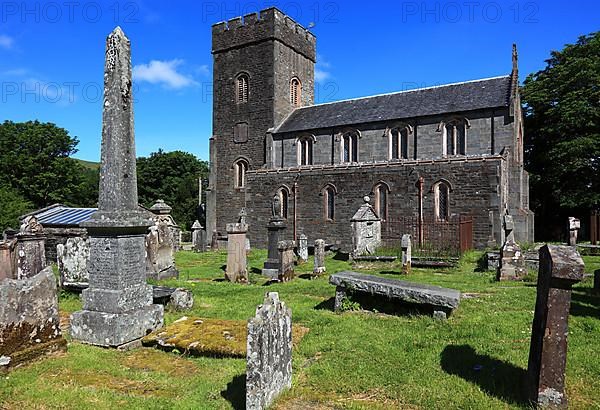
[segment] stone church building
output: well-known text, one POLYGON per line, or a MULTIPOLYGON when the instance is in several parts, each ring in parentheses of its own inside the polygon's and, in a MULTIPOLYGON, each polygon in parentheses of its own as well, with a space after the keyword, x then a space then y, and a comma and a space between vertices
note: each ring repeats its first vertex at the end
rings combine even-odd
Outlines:
POLYGON ((214 59, 213 135, 210 141, 210 176, 207 194, 207 231, 225 234, 226 223, 235 222, 241 207, 247 208, 250 240, 254 246, 266 247, 266 226, 271 215, 273 196, 279 195, 282 215, 287 221, 287 238, 305 233, 311 241, 319 237, 348 251, 352 245, 351 219, 368 194, 377 212, 384 221, 407 216, 446 222, 459 215, 470 215, 473 220, 473 243, 477 248, 499 245, 503 242, 502 216, 507 213, 513 216, 517 241, 532 242, 534 214, 529 210, 528 174, 523 168, 523 122, 518 87, 517 49, 513 49, 512 72, 504 76, 322 104, 314 104, 316 37, 276 8, 215 24, 212 28, 212 52, 214 59))

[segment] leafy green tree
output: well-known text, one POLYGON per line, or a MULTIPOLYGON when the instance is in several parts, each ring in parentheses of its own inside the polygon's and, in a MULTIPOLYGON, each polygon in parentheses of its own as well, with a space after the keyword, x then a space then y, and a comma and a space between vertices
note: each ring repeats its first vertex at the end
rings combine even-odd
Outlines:
POLYGON ((536 219, 545 224, 539 228, 545 229, 551 219, 560 221, 561 226, 566 213, 584 216, 590 208, 600 205, 600 32, 579 37, 577 43, 566 45, 562 51, 553 51, 544 69, 526 77, 522 91, 522 99, 525 105, 526 167, 531 174, 531 204, 537 215, 536 219))
POLYGON ((137 159, 137 170, 139 201, 146 206, 151 206, 157 199, 162 199, 173 208, 172 215, 175 220, 182 228, 189 229, 194 220, 199 218, 198 213, 198 178, 202 177, 206 182, 209 170, 207 163, 199 160, 192 154, 180 151, 166 152, 160 150, 147 157, 141 157, 137 159))
POLYGON ((18 229, 19 225, 18 217, 33 210, 33 204, 20 195, 19 192, 12 188, 7 186, 0 186, 0 232, 2 232, 8 228, 18 229))

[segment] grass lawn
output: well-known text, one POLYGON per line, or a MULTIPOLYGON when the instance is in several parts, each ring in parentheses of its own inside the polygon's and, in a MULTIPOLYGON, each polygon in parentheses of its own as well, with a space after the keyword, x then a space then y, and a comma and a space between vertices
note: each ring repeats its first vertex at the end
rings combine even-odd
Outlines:
MULTIPOLYGON (((222 278, 226 256, 225 252, 197 254, 185 252, 177 253, 177 264, 181 272, 180 280, 165 281, 160 284, 189 288, 195 293, 195 307, 189 312, 165 314, 167 324, 185 315, 227 319, 250 319, 267 291, 277 291, 292 310, 294 322, 311 329, 293 352, 293 387, 274 404, 275 409, 459 409, 528 408, 522 397, 522 380, 527 364, 536 288, 534 282, 496 283, 492 272, 476 272, 477 252, 463 258, 457 268, 446 270, 416 270, 408 277, 398 276, 399 266, 381 263, 362 263, 353 267, 348 262, 327 257, 327 273, 348 269, 454 288, 468 294, 448 321, 436 321, 430 317, 407 315, 392 316, 375 312, 353 311, 336 314, 332 312, 334 290, 326 276, 313 280, 298 278, 289 283, 266 286, 264 278, 258 274, 267 254, 263 251, 253 251, 249 256, 251 285, 240 285, 214 280, 222 278)), ((45 359, 14 371, 0 381, 0 409, 53 409, 66 408, 89 409, 241 409, 244 401, 245 360, 199 357, 187 357, 146 348, 128 352, 120 352, 71 342, 67 353, 45 359)), ((600 297, 591 294, 592 278, 588 278, 574 289, 571 312, 567 377, 566 383, 570 409, 600 409, 600 297)), ((62 293, 60 303, 62 312, 72 312, 82 307, 78 297, 62 293)), ((600 257, 585 257, 587 274, 600 267, 600 257)), ((312 260, 296 269, 299 275, 312 270, 312 260)))

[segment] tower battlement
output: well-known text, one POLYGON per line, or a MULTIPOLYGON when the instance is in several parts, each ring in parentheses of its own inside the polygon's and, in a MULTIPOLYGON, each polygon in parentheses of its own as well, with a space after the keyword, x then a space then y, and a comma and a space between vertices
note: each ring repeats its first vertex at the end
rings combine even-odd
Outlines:
POLYGON ((316 37, 308 30, 278 9, 271 7, 256 13, 247 14, 243 17, 237 17, 224 22, 217 23, 212 26, 212 36, 213 54, 219 53, 253 43, 257 43, 270 40, 276 40, 281 42, 312 61, 316 62, 316 37))

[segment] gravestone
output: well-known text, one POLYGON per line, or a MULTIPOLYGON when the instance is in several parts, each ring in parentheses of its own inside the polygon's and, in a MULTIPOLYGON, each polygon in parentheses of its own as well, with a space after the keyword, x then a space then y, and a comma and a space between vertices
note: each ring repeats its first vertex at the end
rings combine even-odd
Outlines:
POLYGON ((279 255, 278 244, 283 233, 286 228, 285 221, 280 215, 280 200, 278 195, 275 195, 272 203, 272 216, 267 225, 268 237, 268 254, 262 270, 262 274, 272 279, 277 279, 279 274, 279 255))
POLYGON ((306 235, 302 233, 299 237, 298 242, 298 249, 299 263, 303 263, 307 262, 308 258, 308 240, 306 235))
POLYGON ((278 293, 270 292, 265 297, 264 303, 256 308, 256 316, 249 320, 247 328, 247 359, 246 382, 246 410, 263 410, 273 403, 273 402, 282 391, 291 387, 292 367, 292 323, 291 310, 287 308, 284 302, 280 301, 278 293))
POLYGON ((198 220, 196 220, 192 226, 192 246, 194 251, 199 252, 204 252, 206 249, 205 240, 206 242, 206 232, 198 220))
POLYGON ((278 245, 279 255, 278 281, 282 282, 286 282, 292 280, 294 277, 295 257, 294 250, 294 241, 286 240, 288 241, 280 241, 278 245))
POLYGON ((520 280, 528 273, 525 267, 524 256, 520 247, 516 242, 514 236, 514 223, 512 215, 504 215, 505 242, 501 249, 500 267, 499 267, 497 275, 497 280, 520 280))
POLYGON ((248 283, 247 263, 246 256, 246 234, 248 230, 248 226, 245 219, 245 210, 240 215, 238 223, 227 224, 226 228, 228 236, 227 245, 227 264, 225 278, 231 282, 248 283))
POLYGON ((408 234, 403 234, 401 239, 402 259, 402 273, 406 274, 410 273, 411 269, 412 258, 411 251, 411 236, 408 234))
POLYGON ((57 244, 57 261, 60 278, 60 286, 78 286, 87 285, 89 278, 88 267, 90 252, 88 240, 78 237, 68 238, 65 244, 57 244))
POLYGON ((314 264, 313 275, 317 276, 322 274, 326 271, 325 260, 325 241, 321 239, 316 239, 314 247, 314 264))
POLYGON ((45 246, 45 237, 43 228, 34 216, 30 216, 25 219, 20 227, 20 231, 17 235, 17 279, 31 278, 37 274, 46 267, 45 246))
POLYGON ((62 336, 59 324, 59 318, 57 288, 56 280, 51 267, 47 267, 37 274, 30 278, 18 279, 6 279, 0 282, 0 372, 13 368, 47 353, 66 350, 66 342, 62 336))
POLYGON ((353 247, 352 256, 358 256, 369 254, 373 254, 377 248, 381 245, 381 220, 376 214, 374 209, 370 203, 370 198, 366 195, 363 199, 364 202, 359 209, 354 215, 351 220, 353 236, 353 247))
POLYGON ((172 208, 162 200, 158 200, 150 209, 152 218, 154 225, 150 227, 146 239, 146 274, 148 279, 159 280, 178 277, 179 273, 175 265, 174 253, 178 246, 179 240, 179 229, 170 214, 172 208))
POLYGON ((537 407, 560 408, 567 408, 567 399, 565 393, 565 374, 567 355, 568 322, 571 298, 572 286, 583 279, 584 265, 583 260, 574 247, 567 246, 547 245, 540 249, 540 267, 538 275, 537 296, 533 322, 527 374, 528 397, 537 407))
POLYGON ((577 242, 578 231, 581 227, 580 220, 574 217, 569 217, 568 220, 568 228, 569 230, 568 235, 569 233, 568 245, 572 246, 576 246, 577 242))
POLYGON ((163 306, 153 304, 153 288, 146 283, 145 239, 148 228, 154 223, 138 206, 135 145, 133 123, 133 99, 131 85, 131 56, 130 41, 118 26, 107 38, 105 64, 101 167, 98 209, 87 222, 82 224, 88 231, 90 244, 89 287, 82 292, 83 310, 74 313, 71 317, 71 336, 75 340, 102 346, 124 348, 135 345, 143 336, 163 325, 163 306))
POLYGON ((179 311, 191 309, 193 307, 194 301, 193 293, 189 290, 184 288, 176 288, 173 292, 167 305, 170 308, 176 311, 179 311))
POLYGON ((16 239, 7 240, 0 241, 0 282, 4 279, 15 279, 17 276, 17 261, 16 254, 17 256, 16 247, 17 243, 16 239))

